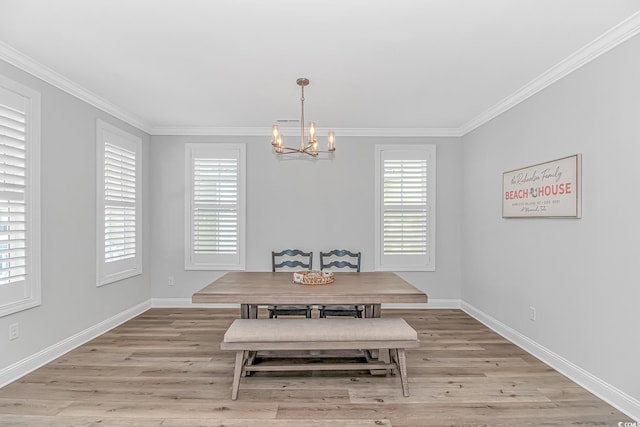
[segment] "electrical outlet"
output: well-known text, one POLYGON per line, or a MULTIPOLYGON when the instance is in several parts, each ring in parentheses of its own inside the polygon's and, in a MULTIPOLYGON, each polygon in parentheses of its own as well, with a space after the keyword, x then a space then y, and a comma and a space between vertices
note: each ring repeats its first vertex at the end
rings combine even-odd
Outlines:
POLYGON ((536 311, 535 307, 529 307, 529 317, 530 321, 536 321, 536 311))
POLYGON ((174 277, 173 276, 169 276, 168 279, 168 286, 173 286, 175 285, 174 281, 174 277))
POLYGON ((14 324, 9 325, 9 340, 14 340, 18 338, 19 338, 19 325, 18 323, 14 323, 14 324))

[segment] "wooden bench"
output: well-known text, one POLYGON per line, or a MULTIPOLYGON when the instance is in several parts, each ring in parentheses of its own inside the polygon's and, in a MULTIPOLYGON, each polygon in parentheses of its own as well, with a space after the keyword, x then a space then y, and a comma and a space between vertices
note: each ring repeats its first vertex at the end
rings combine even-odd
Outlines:
POLYGON ((236 354, 232 392, 232 400, 237 400, 240 378, 250 371, 278 371, 390 369, 392 373, 399 372, 404 397, 409 396, 406 366, 405 349, 419 347, 419 342, 416 331, 402 318, 367 318, 363 319, 351 318, 295 319, 236 319, 226 332, 220 348, 224 350, 235 350, 236 354), (343 363, 254 365, 253 360, 256 352, 274 350, 278 351, 289 350, 364 350, 367 349, 388 349, 391 355, 390 362, 378 361, 364 363, 350 362, 343 363))

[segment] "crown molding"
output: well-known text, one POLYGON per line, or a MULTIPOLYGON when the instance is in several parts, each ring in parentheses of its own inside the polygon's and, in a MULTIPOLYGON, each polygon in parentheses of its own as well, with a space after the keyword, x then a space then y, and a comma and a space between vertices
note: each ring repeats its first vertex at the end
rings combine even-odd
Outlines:
MULTIPOLYGON (((463 136, 458 128, 342 128, 340 129, 333 129, 336 133, 337 137, 349 136, 350 137, 458 137, 463 136)), ((225 128, 217 127, 176 127, 168 126, 166 127, 153 127, 150 131, 151 135, 166 136, 254 136, 268 137, 271 133, 271 127, 229 127, 225 128)), ((300 128, 285 128, 280 129, 284 136, 300 136, 300 128)), ((317 136, 326 135, 328 130, 318 129, 317 136)))
POLYGON ((578 69, 636 35, 640 33, 640 11, 634 14, 560 62, 500 102, 474 118, 459 128, 462 137, 500 115, 578 69))
POLYGON ((86 89, 38 62, 8 45, 0 41, 0 58, 8 63, 85 102, 147 133, 150 133, 150 126, 139 118, 121 109, 86 89))

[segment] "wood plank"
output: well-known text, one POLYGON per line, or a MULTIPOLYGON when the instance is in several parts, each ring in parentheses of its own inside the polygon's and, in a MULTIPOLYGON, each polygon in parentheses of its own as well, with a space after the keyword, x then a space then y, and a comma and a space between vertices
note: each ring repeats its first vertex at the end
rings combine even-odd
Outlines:
POLYGON ((264 419, 274 419, 277 409, 277 402, 270 402, 262 403, 249 402, 238 405, 231 401, 209 401, 182 399, 176 399, 174 404, 168 404, 168 402, 151 399, 133 402, 124 399, 117 401, 107 401, 95 402, 77 401, 61 410, 59 414, 63 416, 94 416, 108 418, 169 418, 182 417, 186 414, 193 418, 244 419, 250 413, 252 418, 257 420, 264 419))

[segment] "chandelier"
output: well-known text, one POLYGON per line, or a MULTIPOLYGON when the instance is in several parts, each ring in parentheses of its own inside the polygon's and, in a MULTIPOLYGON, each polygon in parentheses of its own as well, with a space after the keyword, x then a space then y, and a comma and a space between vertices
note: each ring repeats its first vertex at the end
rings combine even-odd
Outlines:
POLYGON ((298 148, 285 147, 283 137, 278 124, 273 125, 272 132, 271 143, 276 154, 282 154, 303 153, 315 157, 320 153, 333 153, 335 150, 335 134, 332 130, 328 134, 328 142, 327 151, 319 151, 316 136, 316 127, 315 122, 310 122, 308 130, 308 139, 305 138, 304 129, 305 118, 304 117, 304 88, 309 85, 309 79, 305 78, 298 78, 297 83, 301 88, 301 108, 300 143, 298 148))

